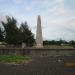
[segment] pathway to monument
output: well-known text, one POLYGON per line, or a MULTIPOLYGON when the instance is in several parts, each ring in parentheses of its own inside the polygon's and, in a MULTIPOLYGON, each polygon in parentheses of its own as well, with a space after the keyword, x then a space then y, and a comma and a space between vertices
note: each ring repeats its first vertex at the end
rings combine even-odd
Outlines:
POLYGON ((52 57, 33 57, 33 61, 30 62, 26 64, 20 65, 16 65, 4 64, 0 64, 0 75, 75 75, 75 67, 71 68, 64 66, 64 62, 68 62, 73 61, 74 63, 75 57, 66 57, 60 56, 56 57, 50 56, 52 57))

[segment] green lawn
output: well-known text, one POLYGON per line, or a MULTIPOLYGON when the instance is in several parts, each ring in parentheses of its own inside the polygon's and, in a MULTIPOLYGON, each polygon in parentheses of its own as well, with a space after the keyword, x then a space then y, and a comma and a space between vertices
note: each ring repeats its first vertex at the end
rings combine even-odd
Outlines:
POLYGON ((16 55, 0 55, 0 62, 3 63, 9 63, 18 64, 22 64, 27 62, 31 60, 31 57, 30 56, 26 56, 16 55))

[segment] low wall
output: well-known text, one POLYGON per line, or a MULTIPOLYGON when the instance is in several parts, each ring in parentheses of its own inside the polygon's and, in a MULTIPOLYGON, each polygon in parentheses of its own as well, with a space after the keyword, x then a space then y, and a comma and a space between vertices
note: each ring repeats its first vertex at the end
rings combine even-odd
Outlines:
POLYGON ((16 48, 4 48, 0 49, 0 55, 26 55, 30 54, 30 51, 28 49, 16 48))
POLYGON ((24 48, 26 49, 18 48, 6 48, 4 49, 0 49, 0 55, 25 55, 38 56, 52 56, 56 55, 54 56, 59 55, 67 55, 65 56, 71 55, 75 55, 75 49, 53 49, 41 48, 42 49, 38 48, 40 49, 36 48, 24 48))
POLYGON ((34 49, 36 50, 31 50, 30 52, 32 56, 66 56, 75 55, 75 49, 34 49))

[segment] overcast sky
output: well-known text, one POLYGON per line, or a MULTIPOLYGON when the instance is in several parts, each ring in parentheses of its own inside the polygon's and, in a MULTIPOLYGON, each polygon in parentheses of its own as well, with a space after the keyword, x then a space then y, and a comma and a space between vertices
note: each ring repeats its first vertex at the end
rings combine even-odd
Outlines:
POLYGON ((35 35, 36 33, 37 17, 39 15, 41 16, 42 26, 43 35, 43 39, 54 40, 59 40, 61 38, 64 40, 75 40, 75 0, 0 0, 0 20, 4 20, 4 16, 8 15, 11 16, 16 17, 14 18, 18 20, 18 24, 19 23, 26 21, 27 21, 30 28, 35 35))

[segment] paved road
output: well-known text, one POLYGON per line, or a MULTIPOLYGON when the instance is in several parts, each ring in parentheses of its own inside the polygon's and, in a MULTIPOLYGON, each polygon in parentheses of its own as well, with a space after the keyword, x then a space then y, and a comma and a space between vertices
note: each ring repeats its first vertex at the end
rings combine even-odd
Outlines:
POLYGON ((70 61, 71 60, 72 62, 72 58, 73 58, 73 62, 75 57, 54 57, 50 56, 51 57, 35 57, 32 59, 34 60, 26 64, 20 65, 16 65, 4 64, 0 64, 0 75, 75 75, 75 68, 65 68, 63 63, 65 62, 63 61, 70 61))

